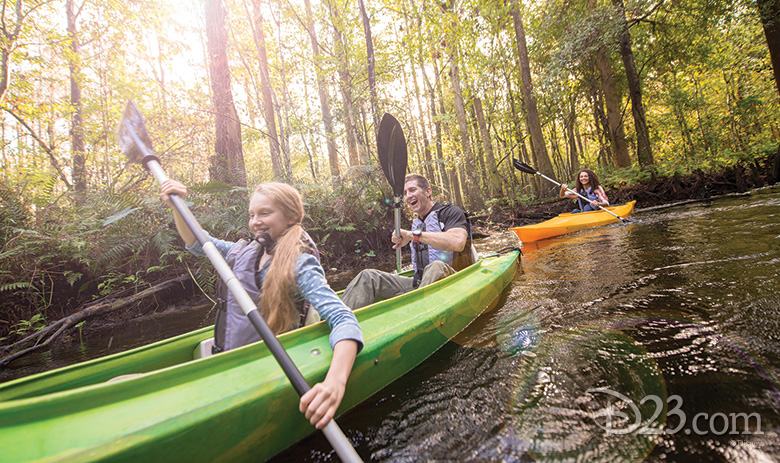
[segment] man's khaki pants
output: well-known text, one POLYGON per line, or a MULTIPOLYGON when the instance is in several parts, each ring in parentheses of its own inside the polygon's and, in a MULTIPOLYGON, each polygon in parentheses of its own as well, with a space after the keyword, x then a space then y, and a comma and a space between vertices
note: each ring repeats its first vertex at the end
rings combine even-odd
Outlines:
MULTIPOLYGON (((350 283, 343 294, 342 301, 353 310, 372 304, 376 301, 390 298, 411 291, 413 287, 413 278, 389 273, 373 269, 367 269, 360 272, 350 283)), ((425 286, 455 273, 454 269, 442 261, 434 261, 425 267, 419 287, 425 286)))

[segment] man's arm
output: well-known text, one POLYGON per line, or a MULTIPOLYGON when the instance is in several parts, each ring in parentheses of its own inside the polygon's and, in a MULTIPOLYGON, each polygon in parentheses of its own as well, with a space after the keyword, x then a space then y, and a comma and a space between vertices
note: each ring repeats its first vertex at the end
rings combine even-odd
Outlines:
MULTIPOLYGON (((428 245, 434 248, 444 251, 449 251, 462 252, 465 246, 468 236, 467 230, 461 228, 453 228, 443 232, 436 232, 424 231, 420 236, 420 242, 428 245)), ((400 242, 395 236, 395 232, 393 232, 393 240, 394 244, 393 249, 405 246, 412 240, 413 236, 410 230, 401 229, 402 240, 400 242)))
POLYGON ((465 246, 468 236, 468 234, 466 230, 462 228, 453 228, 443 232, 422 232, 420 236, 420 242, 434 248, 444 251, 462 252, 465 246))

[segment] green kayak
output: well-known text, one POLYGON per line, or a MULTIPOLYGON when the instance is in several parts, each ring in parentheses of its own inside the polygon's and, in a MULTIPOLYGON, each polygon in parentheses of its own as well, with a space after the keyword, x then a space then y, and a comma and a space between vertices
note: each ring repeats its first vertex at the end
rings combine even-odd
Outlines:
MULTIPOLYGON (((207 328, 118 354, 0 384, 0 462, 120 461, 127 462, 205 462, 264 461, 316 430, 298 413, 298 396, 262 342, 194 361, 193 354, 200 342, 211 337, 212 329, 207 328), (142 373, 125 380, 106 382, 117 376, 142 373)), ((339 413, 345 412, 415 367, 468 325, 494 301, 514 277, 518 252, 512 251, 503 255, 490 257, 437 283, 355 311, 365 335, 365 347, 356 360, 339 413)), ((323 322, 280 335, 281 342, 310 385, 325 378, 332 354, 328 341, 329 327, 323 322)))

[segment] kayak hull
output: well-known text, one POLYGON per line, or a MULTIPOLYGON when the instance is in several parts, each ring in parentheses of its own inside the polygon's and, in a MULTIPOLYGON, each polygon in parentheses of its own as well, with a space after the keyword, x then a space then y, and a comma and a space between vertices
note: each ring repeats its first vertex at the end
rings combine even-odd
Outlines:
MULTIPOLYGON (((298 410, 298 396, 262 342, 194 361, 191 356, 199 342, 212 336, 207 328, 118 354, 0 384, 0 462, 114 461, 119 462, 157 461, 219 462, 264 461, 315 431, 298 410), (120 381, 105 382, 119 375, 143 373, 120 381)), ((464 328, 497 299, 514 276, 518 254, 517 250, 501 256, 485 259, 452 276, 428 286, 356 311, 365 339, 365 347, 357 356, 339 413, 354 407, 419 364, 464 328)), ((329 327, 323 322, 278 336, 281 342, 310 385, 323 380, 333 355, 328 342, 329 327)))
MULTIPOLYGON (((602 210, 597 211, 583 212, 574 214, 570 213, 563 213, 554 218, 541 223, 511 228, 509 230, 513 231, 523 243, 536 241, 573 232, 619 222, 620 219, 602 210)), ((624 218, 632 213, 636 201, 632 201, 623 205, 605 208, 619 216, 624 218)))

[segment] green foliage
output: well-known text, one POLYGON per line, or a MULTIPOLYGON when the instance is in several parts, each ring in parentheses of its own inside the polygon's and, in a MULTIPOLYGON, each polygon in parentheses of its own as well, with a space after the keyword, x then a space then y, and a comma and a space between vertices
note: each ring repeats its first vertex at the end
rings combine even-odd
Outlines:
POLYGON ((55 199, 53 203, 40 205, 34 220, 23 222, 24 227, 19 227, 0 252, 0 286, 4 295, 0 308, 13 320, 28 320, 36 313, 60 316, 89 300, 137 285, 165 277, 164 269, 174 262, 178 254, 184 252, 169 226, 170 212, 158 198, 130 192, 116 194, 107 193, 82 195, 55 199), (149 269, 153 269, 157 276, 148 281, 149 269))
POLYGON ((605 189, 612 188, 616 188, 622 185, 627 185, 640 183, 649 180, 652 172, 637 165, 622 169, 615 169, 607 165, 600 165, 593 171, 598 175, 600 182, 605 189))
POLYGON ((40 313, 36 313, 28 320, 22 320, 14 324, 11 328, 9 334, 14 335, 25 335, 31 332, 38 331, 46 327, 46 322, 44 318, 40 313))
POLYGON ((379 167, 371 169, 354 170, 352 178, 335 185, 322 186, 310 184, 299 184, 295 186, 301 191, 305 203, 306 215, 303 225, 317 244, 326 267, 332 262, 344 259, 354 259, 353 265, 376 256, 380 249, 385 252, 387 245, 387 238, 393 222, 391 209, 385 199, 392 197, 392 192, 379 167))

